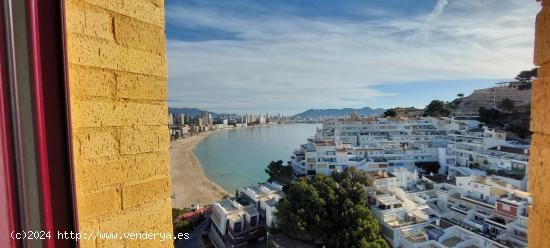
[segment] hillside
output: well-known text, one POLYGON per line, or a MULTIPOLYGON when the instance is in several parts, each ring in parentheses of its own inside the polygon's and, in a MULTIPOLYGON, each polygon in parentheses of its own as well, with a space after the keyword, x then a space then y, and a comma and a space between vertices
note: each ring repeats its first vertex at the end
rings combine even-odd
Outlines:
MULTIPOLYGON (((184 113, 184 114, 192 117, 200 115, 205 110, 203 110, 196 108, 183 108, 169 107, 168 110, 169 113, 177 114, 184 113)), ((240 117, 240 116, 236 114, 226 113, 217 113, 209 111, 206 112, 208 112, 213 116, 211 117, 217 118, 218 116, 222 116, 225 118, 235 118, 240 117)))
MULTIPOLYGON (((184 113, 185 115, 194 116, 200 115, 203 111, 203 110, 195 108, 177 108, 169 107, 168 110, 169 113, 177 114, 184 113)), ((217 115, 216 113, 210 112, 209 113, 213 115, 217 115)))
POLYGON ((451 103, 456 115, 477 116, 480 107, 488 108, 492 108, 498 105, 502 100, 507 99, 512 100, 517 108, 524 108, 530 106, 531 100, 531 88, 526 85, 519 82, 513 82, 511 83, 501 84, 495 87, 475 90, 471 95, 461 98, 456 99, 451 103))
POLYGON ((372 116, 379 115, 384 113, 385 109, 377 108, 379 109, 373 109, 369 107, 365 107, 360 109, 347 108, 339 109, 310 109, 304 112, 294 115, 293 117, 309 119, 328 118, 332 118, 349 117, 355 110, 358 116, 372 116))

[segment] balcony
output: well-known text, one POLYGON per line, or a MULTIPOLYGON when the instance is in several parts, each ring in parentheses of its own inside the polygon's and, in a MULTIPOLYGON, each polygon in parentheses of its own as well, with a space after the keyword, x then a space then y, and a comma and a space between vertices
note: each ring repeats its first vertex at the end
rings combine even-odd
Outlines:
POLYGON ((456 204, 450 207, 450 209, 460 213, 466 215, 471 208, 468 207, 464 205, 460 204, 456 204))
POLYGON ((228 232, 225 233, 224 240, 231 245, 241 244, 248 241, 257 239, 266 236, 266 230, 263 221, 253 226, 249 223, 246 220, 243 229, 235 232, 232 228, 228 228, 228 232))
POLYGON ((496 226, 504 229, 508 227, 507 226, 511 221, 498 216, 493 216, 493 217, 485 219, 485 222, 494 226, 496 226))
POLYGON ((423 243, 429 241, 429 237, 428 236, 425 232, 410 230, 404 230, 402 234, 405 239, 412 243, 417 244, 423 243))

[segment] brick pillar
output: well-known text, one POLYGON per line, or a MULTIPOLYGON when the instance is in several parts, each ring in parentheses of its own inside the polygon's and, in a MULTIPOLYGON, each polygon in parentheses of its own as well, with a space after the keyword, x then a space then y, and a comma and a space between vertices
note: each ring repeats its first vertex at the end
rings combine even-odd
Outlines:
MULTIPOLYGON (((70 98, 73 150, 75 165, 76 202, 79 221, 78 226, 81 232, 115 232, 121 235, 125 232, 147 232, 172 233, 169 164, 169 138, 167 124, 166 83, 167 71, 165 48, 164 0, 65 0, 66 8, 67 40, 70 88, 70 98)), ((171 247, 173 241, 143 240, 82 240, 82 247, 171 247)))
POLYGON ((533 85, 531 131, 534 132, 532 146, 532 153, 530 158, 529 175, 529 190, 532 194, 533 198, 533 204, 529 214, 529 247, 533 248, 546 247, 550 246, 550 202, 550 0, 543 0, 543 8, 537 16, 534 61, 535 65, 539 66, 539 79, 535 81, 533 85))

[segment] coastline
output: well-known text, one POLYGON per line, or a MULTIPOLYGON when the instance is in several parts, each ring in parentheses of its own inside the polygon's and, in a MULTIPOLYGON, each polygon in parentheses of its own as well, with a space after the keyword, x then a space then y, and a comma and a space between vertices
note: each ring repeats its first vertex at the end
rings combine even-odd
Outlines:
POLYGON ((219 185, 209 180, 204 173, 203 168, 200 162, 193 153, 193 149, 205 138, 215 132, 204 132, 193 136, 182 139, 175 140, 170 142, 170 164, 171 170, 172 192, 172 204, 172 208, 184 208, 189 207, 194 204, 206 205, 218 200, 229 194, 219 185))

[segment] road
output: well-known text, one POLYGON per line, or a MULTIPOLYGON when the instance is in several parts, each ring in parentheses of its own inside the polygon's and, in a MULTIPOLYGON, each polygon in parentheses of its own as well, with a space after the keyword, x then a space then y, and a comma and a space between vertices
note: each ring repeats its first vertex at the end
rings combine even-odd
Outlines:
POLYGON ((175 247, 178 248, 198 248, 203 247, 201 236, 203 232, 208 227, 210 223, 210 218, 205 218, 207 219, 200 223, 190 235, 190 238, 186 240, 184 239, 176 241, 175 247))

